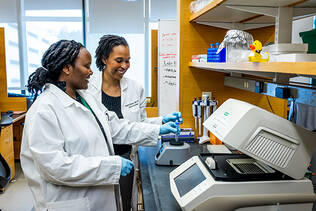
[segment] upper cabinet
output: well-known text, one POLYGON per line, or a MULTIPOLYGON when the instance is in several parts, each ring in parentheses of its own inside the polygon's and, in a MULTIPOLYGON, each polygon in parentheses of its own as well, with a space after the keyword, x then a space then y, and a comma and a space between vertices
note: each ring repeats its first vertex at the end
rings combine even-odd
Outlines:
POLYGON ((191 15, 189 21, 198 23, 227 29, 237 29, 246 30, 268 26, 276 24, 279 18, 283 18, 290 19, 290 21, 309 15, 316 14, 316 0, 246 0, 215 0, 196 13, 191 15))

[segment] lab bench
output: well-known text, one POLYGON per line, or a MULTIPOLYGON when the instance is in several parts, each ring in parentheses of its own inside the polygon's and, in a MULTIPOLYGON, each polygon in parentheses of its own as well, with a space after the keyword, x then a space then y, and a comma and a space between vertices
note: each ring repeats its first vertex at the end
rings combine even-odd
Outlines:
MULTIPOLYGON (((180 211, 181 209, 176 200, 173 196, 170 189, 169 174, 174 169, 178 166, 157 166, 155 163, 154 158, 157 152, 158 148, 157 146, 153 147, 144 147, 142 146, 138 148, 138 153, 140 165, 140 173, 142 186, 144 206, 144 210, 147 211, 155 210, 156 211, 163 210, 167 210, 180 211)), ((192 156, 196 155, 200 152, 205 152, 206 148, 206 145, 199 145, 195 143, 191 143, 190 152, 192 156)))

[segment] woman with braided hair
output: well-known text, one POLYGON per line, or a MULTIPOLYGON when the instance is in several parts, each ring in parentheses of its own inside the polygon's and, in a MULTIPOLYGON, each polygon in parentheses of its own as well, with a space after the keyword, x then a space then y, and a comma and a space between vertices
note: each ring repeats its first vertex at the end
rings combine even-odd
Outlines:
POLYGON ((177 132, 178 128, 174 125, 158 126, 142 123, 130 123, 125 120, 120 120, 114 112, 110 112, 95 98, 85 91, 88 87, 89 79, 93 72, 90 68, 91 62, 91 55, 79 42, 66 40, 60 40, 49 47, 42 57, 42 66, 30 75, 28 82, 28 90, 35 95, 34 102, 26 115, 21 148, 21 165, 35 200, 35 210, 56 210, 60 211, 71 210, 80 211, 121 210, 121 200, 119 186, 120 177, 129 174, 133 167, 133 163, 122 157, 114 155, 113 143, 137 143, 149 145, 156 144, 158 135, 170 132, 177 132))
MULTIPOLYGON (((104 105, 107 109, 116 113, 119 118, 123 118, 133 122, 144 122, 159 125, 169 122, 178 121, 182 123, 181 112, 175 112, 163 117, 147 118, 145 109, 146 105, 146 97, 143 87, 136 82, 136 81, 123 76, 130 67, 130 53, 128 43, 123 37, 115 35, 105 35, 100 38, 99 44, 96 50, 96 65, 101 72, 95 74, 91 79, 88 90, 91 94, 97 97, 104 105)), ((120 186, 123 203, 123 211, 130 211, 132 205, 134 211, 136 210, 137 198, 137 192, 136 181, 136 176, 134 176, 132 170, 132 173, 121 178, 120 182, 120 186)), ((138 167, 137 148, 134 144, 134 147, 128 144, 115 144, 114 147, 115 154, 119 155, 134 162, 137 171, 138 167)))

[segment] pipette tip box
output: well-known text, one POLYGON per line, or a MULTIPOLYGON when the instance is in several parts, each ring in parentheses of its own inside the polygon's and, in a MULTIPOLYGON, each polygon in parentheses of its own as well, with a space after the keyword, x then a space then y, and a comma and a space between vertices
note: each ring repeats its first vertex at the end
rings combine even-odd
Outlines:
MULTIPOLYGON (((180 134, 178 136, 178 140, 180 141, 193 143, 195 139, 194 138, 194 130, 190 128, 181 128, 180 134)), ((164 142, 171 141, 175 140, 175 134, 171 133, 164 135, 161 136, 161 141, 164 142)))

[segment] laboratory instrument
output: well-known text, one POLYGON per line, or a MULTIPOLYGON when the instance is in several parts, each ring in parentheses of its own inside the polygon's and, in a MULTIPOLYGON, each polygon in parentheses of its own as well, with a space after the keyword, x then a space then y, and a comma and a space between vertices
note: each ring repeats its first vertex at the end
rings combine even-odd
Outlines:
POLYGON ((201 101, 201 97, 199 97, 199 100, 197 102, 197 113, 198 123, 199 135, 201 135, 201 120, 202 116, 201 105, 200 106, 201 101))
MULTIPOLYGON (((180 131, 172 135, 173 137, 167 142, 160 139, 158 143, 159 149, 156 155, 155 156, 155 161, 156 165, 167 165, 169 166, 180 165, 188 159, 190 158, 190 145, 187 143, 182 142, 183 139, 181 135, 181 128, 180 131), (180 139, 179 135, 182 138, 180 139)), ((179 122, 178 121, 174 122, 179 126, 179 122)))
POLYGON ((196 98, 195 98, 192 103, 192 112, 194 119, 195 125, 195 129, 197 129, 197 106, 198 104, 196 98))
POLYGON ((190 145, 181 141, 175 142, 177 141, 162 142, 161 139, 158 143, 159 149, 155 156, 155 161, 156 165, 164 165, 169 166, 180 165, 183 163, 191 157, 190 152, 190 145))
MULTIPOLYGON (((217 101, 209 99, 209 95, 207 94, 203 94, 202 99, 198 104, 198 108, 200 107, 200 110, 202 110, 201 108, 204 107, 204 122, 209 118, 210 114, 210 109, 212 109, 212 113, 216 110, 217 106, 217 101)), ((210 137, 208 135, 208 130, 203 125, 203 135, 200 137, 198 137, 199 141, 199 144, 204 144, 202 143, 208 142, 210 141, 210 137)), ((202 129, 201 121, 201 117, 199 120, 199 135, 201 135, 201 127, 202 129)))
POLYGON ((214 210, 229 211, 233 210, 244 211, 282 210, 287 211, 312 210, 313 203, 316 199, 312 183, 309 179, 303 178, 316 145, 314 133, 298 126, 289 121, 253 105, 237 100, 229 99, 220 106, 203 125, 227 145, 238 150, 244 154, 214 154, 194 156, 178 167, 169 174, 171 191, 182 210, 210 211, 214 210))
MULTIPOLYGON (((195 138, 195 134, 193 129, 191 128, 181 128, 180 130, 180 134, 178 136, 179 141, 184 142, 194 142, 195 138)), ((161 136, 161 140, 162 142, 173 141, 174 139, 174 134, 170 133, 169 134, 163 135, 161 136)))

